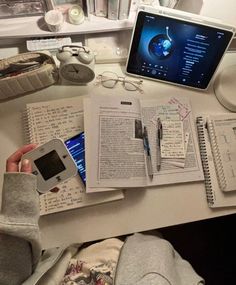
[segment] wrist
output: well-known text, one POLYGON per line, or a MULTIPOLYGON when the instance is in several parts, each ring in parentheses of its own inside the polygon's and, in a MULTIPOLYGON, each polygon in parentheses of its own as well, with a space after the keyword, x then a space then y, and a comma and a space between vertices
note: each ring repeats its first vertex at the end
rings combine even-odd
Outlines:
POLYGON ((30 218, 35 219, 35 216, 39 216, 39 196, 36 190, 36 183, 37 181, 35 176, 31 174, 19 172, 9 172, 4 174, 4 179, 2 197, 2 213, 6 216, 11 217, 15 219, 21 219, 22 217, 26 217, 30 218))

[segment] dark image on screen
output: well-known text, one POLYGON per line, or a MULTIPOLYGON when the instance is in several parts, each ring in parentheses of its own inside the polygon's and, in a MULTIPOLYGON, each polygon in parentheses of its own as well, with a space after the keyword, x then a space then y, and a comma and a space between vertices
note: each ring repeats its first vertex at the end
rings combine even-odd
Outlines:
POLYGON ((145 12, 140 12, 138 16, 133 39, 129 58, 127 66, 127 72, 129 73, 166 81, 174 83, 203 89, 207 88, 208 84, 214 73, 229 43, 232 36, 232 32, 212 27, 180 20, 159 15, 152 14, 145 12))

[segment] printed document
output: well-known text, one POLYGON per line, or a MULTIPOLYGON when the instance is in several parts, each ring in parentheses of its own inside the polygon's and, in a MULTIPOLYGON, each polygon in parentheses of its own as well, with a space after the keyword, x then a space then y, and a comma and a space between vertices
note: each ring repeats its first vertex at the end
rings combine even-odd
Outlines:
POLYGON ((139 187, 170 184, 203 180, 203 175, 201 163, 190 105, 187 99, 170 98, 166 97, 155 100, 140 100, 133 96, 92 96, 84 100, 84 119, 86 139, 86 164, 88 189, 92 192, 94 187, 111 187, 120 188, 139 187), (157 118, 161 119, 165 128, 163 132, 166 142, 163 140, 162 144, 163 152, 160 171, 157 170, 157 118), (152 161, 153 175, 152 180, 147 173, 147 169, 143 139, 143 126, 147 128, 152 161), (187 147, 186 144, 186 133, 188 138, 187 147), (171 134, 174 127, 175 133, 171 134))

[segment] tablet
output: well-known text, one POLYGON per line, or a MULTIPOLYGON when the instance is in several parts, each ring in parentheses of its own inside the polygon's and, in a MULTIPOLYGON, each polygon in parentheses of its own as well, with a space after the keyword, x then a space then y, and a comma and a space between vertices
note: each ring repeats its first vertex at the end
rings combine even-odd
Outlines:
POLYGON ((145 6, 141 6, 137 14, 126 66, 126 73, 130 75, 151 79, 198 89, 207 89, 212 78, 221 60, 235 33, 235 28, 229 25, 224 25, 217 21, 199 16, 194 14, 166 8, 153 8, 145 6))

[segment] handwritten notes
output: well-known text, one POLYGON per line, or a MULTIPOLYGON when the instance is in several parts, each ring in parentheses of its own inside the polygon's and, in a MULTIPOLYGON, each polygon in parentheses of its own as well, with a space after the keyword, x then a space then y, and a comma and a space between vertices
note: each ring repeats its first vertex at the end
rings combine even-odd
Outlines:
POLYGON ((164 158, 185 158, 185 148, 184 137, 183 126, 183 122, 179 120, 174 121, 166 120, 167 121, 162 121, 163 131, 163 137, 161 141, 161 157, 164 158))
POLYGON ((168 120, 179 120, 180 118, 178 106, 177 104, 170 105, 170 104, 168 105, 162 105, 157 107, 157 115, 156 117, 160 118, 161 121, 168 120))
POLYGON ((187 118, 191 111, 188 105, 181 102, 176 98, 172 97, 169 101, 169 104, 172 104, 176 106, 177 104, 178 108, 178 111, 180 118, 182 121, 186 118, 187 118))
MULTIPOLYGON (((63 100, 58 100, 28 104, 26 113, 27 115, 27 123, 28 135, 27 137, 29 142, 33 142, 38 144, 42 144, 53 138, 57 138, 66 139, 75 135, 83 130, 83 107, 80 101, 76 98, 70 98, 65 101, 63 100)), ((84 195, 82 194, 84 191, 83 186, 78 177, 73 177, 57 186, 61 190, 56 193, 49 192, 42 195, 40 195, 40 212, 41 216, 51 213, 76 208, 83 205, 84 201, 84 195)))
POLYGON ((61 100, 53 103, 55 104, 45 103, 34 103, 29 109, 29 106, 27 110, 28 128, 30 132, 30 141, 35 143, 42 144, 49 140, 53 138, 57 138, 66 139, 75 135, 83 130, 83 111, 82 107, 75 103, 77 100, 70 100, 72 103, 66 104, 61 100))
MULTIPOLYGON (((26 109, 25 125, 27 142, 35 142, 39 144, 42 144, 53 138, 60 138, 65 140, 84 130, 83 104, 81 98, 72 98, 62 99, 44 102, 33 103, 27 104, 26 109)), ((82 182, 78 175, 64 182, 60 183, 57 187, 60 189, 57 193, 48 192, 44 194, 40 195, 40 216, 57 212, 103 203, 124 198, 123 197, 123 193, 119 191, 115 193, 95 193, 92 195, 87 195, 82 182)))

